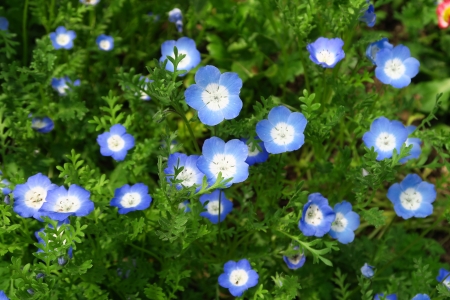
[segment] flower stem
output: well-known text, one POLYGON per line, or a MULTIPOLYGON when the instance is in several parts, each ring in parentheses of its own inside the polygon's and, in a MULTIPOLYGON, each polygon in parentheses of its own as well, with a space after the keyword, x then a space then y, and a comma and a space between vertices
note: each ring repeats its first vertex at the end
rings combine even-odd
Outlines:
POLYGON ((23 51, 22 58, 23 66, 26 66, 27 62, 28 48, 27 26, 28 8, 29 0, 25 0, 23 12, 22 27, 23 47, 23 51))
POLYGON ((194 145, 195 150, 199 153, 201 153, 200 149, 196 141, 195 136, 188 120, 183 112, 177 104, 174 104, 173 106, 174 108, 180 116, 185 124, 188 130, 191 137, 192 142, 194 145))

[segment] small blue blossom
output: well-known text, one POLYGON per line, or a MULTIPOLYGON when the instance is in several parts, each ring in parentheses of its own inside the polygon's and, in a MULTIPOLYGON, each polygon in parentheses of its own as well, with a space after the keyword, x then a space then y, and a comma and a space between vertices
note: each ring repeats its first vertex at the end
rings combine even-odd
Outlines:
POLYGON ((78 79, 73 82, 66 76, 65 77, 59 78, 52 78, 51 85, 54 90, 57 91, 60 96, 64 96, 67 94, 67 90, 70 90, 70 87, 68 85, 68 83, 73 85, 74 86, 79 86, 80 84, 80 80, 78 79))
POLYGON ((50 179, 46 176, 39 173, 28 178, 27 182, 23 184, 18 184, 13 191, 13 195, 15 200, 13 210, 22 217, 33 217, 40 220, 41 213, 39 212, 47 198, 48 192, 52 190, 57 188, 57 185, 51 183, 50 179))
POLYGON ((248 260, 247 259, 243 259, 237 262, 233 261, 229 261, 224 264, 224 272, 219 276, 218 281, 219 285, 223 287, 228 289, 231 294, 236 297, 240 297, 246 290, 257 285, 258 283, 259 276, 256 271, 253 270, 248 260))
POLYGON ((233 203, 225 197, 225 193, 219 190, 216 190, 209 194, 202 195, 199 200, 204 205, 207 200, 208 202, 205 207, 206 211, 200 213, 200 216, 204 217, 210 220, 214 224, 219 223, 219 214, 221 223, 226 217, 233 209, 233 203), (220 214, 219 211, 219 205, 220 207, 220 214), (220 202, 218 201, 220 197, 220 202))
POLYGON ((55 49, 57 50, 62 48, 68 50, 73 48, 73 41, 76 37, 76 33, 71 30, 67 31, 65 27, 61 26, 59 26, 56 30, 55 32, 50 33, 50 38, 55 49))
POLYGON ((330 237, 337 239, 340 243, 345 244, 351 243, 354 239, 355 236, 354 231, 359 227, 360 223, 360 219, 359 215, 352 210, 352 206, 348 201, 343 201, 343 202, 336 204, 334 208, 336 215, 335 219, 331 226, 329 233, 330 237))
POLYGON ((436 197, 436 193, 434 185, 424 181, 416 174, 408 174, 402 182, 393 184, 389 189, 387 195, 388 199, 394 204, 394 209, 397 215, 405 219, 408 219, 412 217, 424 218, 432 214, 433 210, 433 206, 431 203, 435 201, 436 197))
POLYGON ((345 54, 342 48, 344 44, 343 40, 339 38, 330 39, 322 37, 320 37, 313 43, 307 45, 307 49, 310 54, 309 58, 316 64, 321 66, 325 68, 332 68, 340 61, 345 58, 345 54))
POLYGON ((32 119, 32 126, 31 124, 32 129, 38 132, 43 133, 47 133, 54 129, 54 122, 48 117, 38 118, 36 117, 32 119))
MULTIPOLYGON (((0 191, 3 195, 7 195, 11 193, 10 184, 10 182, 6 179, 2 179, 0 183, 0 191)), ((2 171, 0 169, 0 175, 3 175, 2 171)))
POLYGON ((332 223, 335 219, 336 215, 335 213, 329 205, 328 200, 319 193, 313 193, 308 196, 308 202, 304 205, 303 209, 302 216, 299 222, 299 228, 305 236, 312 236, 321 237, 330 231, 332 223))
POLYGON ((366 56, 375 66, 376 64, 376 57, 378 52, 383 49, 393 49, 394 47, 393 45, 389 43, 387 38, 382 38, 382 39, 370 44, 366 50, 366 56))
POLYGON ((243 105, 242 101, 239 96, 240 90, 242 86, 242 82, 237 73, 227 72, 221 74, 218 68, 209 65, 204 67, 199 68, 195 75, 195 79, 196 83, 188 87, 185 92, 186 103, 191 107, 198 111, 198 116, 201 122, 207 125, 212 126, 217 125, 225 119, 228 120, 236 118, 239 114, 243 105))
POLYGON ((307 122, 307 121, 303 114, 298 112, 292 112, 287 108, 283 106, 273 107, 269 113, 268 118, 258 122, 256 126, 256 132, 259 138, 263 141, 267 152, 274 154, 297 150, 304 144, 304 132, 307 122))
POLYGON ((177 31, 181 33, 183 30, 183 21, 181 20, 177 20, 175 23, 177 30, 177 31))
MULTIPOLYGON (((44 235, 47 235, 46 234, 44 230, 46 229, 44 228, 39 229, 41 230, 35 231, 35 236, 38 242, 39 243, 45 246, 45 242, 38 233, 43 232, 44 235)), ((69 219, 66 219, 57 223, 57 229, 59 229, 62 224, 68 224, 70 223, 69 219)), ((68 254, 69 258, 72 258, 73 256, 73 249, 71 246, 68 250, 68 254)), ((40 248, 38 248, 38 253, 44 251, 40 248)), ((52 229, 53 229, 53 227, 50 223, 49 227, 52 229)), ((56 237, 56 235, 53 236, 56 237)), ((51 240, 48 241, 51 242, 51 240)))
POLYGON ((134 147, 135 143, 134 137, 131 135, 126 133, 126 130, 124 126, 120 124, 116 124, 111 127, 109 132, 102 133, 97 137, 97 141, 100 147, 100 151, 103 156, 110 156, 117 161, 123 161, 128 151, 134 147))
POLYGON ((386 158, 391 158, 393 154, 394 149, 396 149, 397 153, 400 153, 401 146, 405 143, 408 135, 408 131, 402 123, 398 121, 392 121, 384 117, 379 117, 373 121, 371 125, 370 130, 363 135, 363 140, 365 145, 369 148, 373 147, 378 154, 376 159, 380 161, 386 158))
POLYGON ((364 12, 363 16, 361 16, 359 20, 365 22, 369 28, 374 26, 376 21, 376 17, 375 10, 373 4, 370 3, 370 0, 366 0, 367 4, 369 4, 368 9, 365 11, 364 12))
POLYGON ((178 208, 178 209, 182 210, 186 213, 191 211, 189 205, 190 204, 188 200, 184 200, 186 201, 179 203, 178 208))
POLYGON ((9 21, 4 17, 0 17, 0 30, 7 31, 9 26, 9 21))
MULTIPOLYGON (((154 81, 146 77, 142 76, 140 77, 140 81, 144 80, 144 84, 140 87, 143 89, 146 89, 150 83, 154 82, 154 81)), ((151 97, 143 91, 141 89, 140 94, 140 99, 146 101, 147 101, 151 100, 151 97)))
POLYGON ((411 299, 412 300, 430 300, 430 297, 426 294, 418 294, 411 299))
POLYGON ((374 275, 374 267, 369 265, 366 263, 361 267, 361 271, 362 275, 366 277, 367 278, 372 278, 374 275))
POLYGON ((86 5, 92 5, 92 6, 97 4, 101 1, 99 0, 80 0, 80 2, 86 5))
POLYGON ((397 295, 395 294, 386 295, 386 297, 383 293, 379 293, 374 296, 374 300, 379 300, 383 299, 390 300, 397 300, 397 295), (386 298, 381 298, 384 296, 386 298))
POLYGON ((254 139, 257 144, 260 148, 262 150, 259 150, 257 146, 252 143, 247 143, 248 139, 241 138, 240 140, 246 144, 248 148, 248 156, 245 162, 250 166, 255 164, 258 163, 262 163, 268 160, 269 154, 266 150, 263 142, 256 138, 254 139))
POLYGON ((97 37, 96 42, 100 50, 107 51, 111 51, 114 47, 114 38, 110 36, 103 34, 101 34, 97 37))
POLYGON ((175 24, 177 28, 178 32, 182 32, 183 28, 183 24, 182 20, 183 18, 181 10, 177 8, 172 9, 174 10, 169 11, 169 22, 171 22, 175 24))
POLYGON ((248 148, 244 143, 236 139, 231 140, 226 143, 221 139, 217 137, 212 137, 204 141, 202 152, 202 156, 198 159, 197 164, 198 169, 206 175, 209 183, 211 185, 216 182, 219 173, 221 173, 224 179, 228 179, 233 178, 225 185, 228 187, 235 183, 244 182, 248 177, 248 165, 245 161, 248 155, 248 148))
MULTIPOLYGON (((412 145, 412 149, 410 151, 410 155, 404 158, 403 158, 398 162, 403 163, 404 163, 411 159, 416 159, 420 157, 421 151, 421 140, 418 138, 407 138, 406 143, 405 141, 405 146, 409 146, 412 145)), ((409 135, 413 133, 416 128, 417 127, 412 125, 406 127, 407 130, 409 135)))
POLYGON ((114 198, 111 200, 110 205, 120 208, 118 209, 119 214, 126 214, 132 211, 141 210, 147 209, 150 205, 152 201, 152 197, 148 193, 148 188, 145 184, 141 183, 137 183, 131 186, 127 184, 115 190, 114 198))
POLYGON ((439 275, 436 278, 436 279, 438 282, 442 282, 443 285, 447 287, 448 290, 450 290, 450 272, 443 268, 442 267, 439 271, 439 275))
MULTIPOLYGON (((188 72, 199 64, 201 60, 200 53, 197 49, 196 45, 194 40, 186 37, 182 37, 176 41, 174 40, 170 40, 163 43, 161 47, 161 54, 160 63, 164 62, 168 56, 174 58, 174 47, 178 48, 178 54, 182 54, 186 55, 180 62, 177 67, 178 70, 184 70, 188 72)), ((174 68, 172 62, 168 61, 166 65, 166 70, 173 72, 174 68)), ((183 76, 187 73, 185 73, 180 76, 183 76)))
POLYGON ((89 215, 94 209, 94 203, 90 199, 90 192, 79 186, 74 184, 71 184, 68 190, 63 186, 61 186, 55 189, 48 191, 45 203, 42 206, 40 210, 43 216, 47 216, 54 220, 62 221, 73 215, 80 217, 89 215))
POLYGON ((4 291, 1 290, 0 293, 0 300, 9 300, 9 299, 6 295, 4 291))
POLYGON ((183 169, 177 176, 175 180, 183 182, 176 184, 176 188, 180 190, 184 187, 190 187, 196 185, 197 187, 197 191, 199 190, 202 184, 202 180, 204 175, 197 167, 197 163, 199 156, 195 155, 187 156, 186 154, 178 153, 174 153, 169 156, 168 161, 168 165, 164 172, 166 175, 166 179, 170 184, 174 178, 175 169, 183 167, 183 169))
MULTIPOLYGON (((306 256, 302 253, 299 251, 300 252, 292 256, 283 256, 283 260, 284 260, 288 268, 291 269, 295 270, 302 267, 304 264, 306 260, 306 256)), ((297 246, 296 246, 292 249, 297 250, 300 248, 297 246)))
POLYGON ((375 72, 376 77, 384 84, 388 84, 396 88, 402 88, 407 86, 411 83, 411 78, 415 77, 419 72, 420 62, 411 56, 410 51, 407 46, 398 45, 392 49, 385 48, 380 50, 377 54, 375 58, 376 67, 375 72))

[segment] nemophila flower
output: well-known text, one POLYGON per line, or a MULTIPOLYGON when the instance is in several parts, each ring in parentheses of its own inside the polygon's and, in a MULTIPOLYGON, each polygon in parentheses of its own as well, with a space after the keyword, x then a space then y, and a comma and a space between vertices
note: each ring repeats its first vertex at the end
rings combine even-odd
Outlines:
POLYGON ((402 88, 408 86, 410 83, 412 78, 418 74, 420 65, 419 61, 411 56, 410 51, 407 46, 398 45, 392 49, 385 48, 380 50, 377 54, 375 58, 376 67, 375 72, 376 77, 384 84, 388 84, 396 88, 402 88))
POLYGON ((81 3, 88 5, 95 5, 99 3, 101 1, 99 0, 80 0, 81 3))
POLYGON ((390 300, 397 300, 397 295, 395 294, 386 295, 386 297, 383 293, 379 293, 374 296, 374 300, 379 300, 383 299, 390 300), (386 298, 381 298, 384 296, 386 298))
POLYGON ((299 222, 299 228, 305 236, 312 236, 321 237, 330 231, 331 226, 333 221, 335 220, 336 214, 328 204, 328 200, 319 193, 313 193, 308 196, 308 202, 304 205, 303 209, 302 216, 299 222))
POLYGON ((111 127, 109 132, 105 132, 97 137, 97 141, 100 147, 100 151, 103 156, 110 156, 117 161, 121 161, 125 159, 128 151, 134 147, 135 143, 134 137, 131 135, 126 133, 126 130, 124 126, 120 124, 116 124, 111 127))
POLYGON ((315 63, 325 68, 332 68, 340 61, 346 56, 342 48, 344 44, 343 40, 339 38, 330 39, 322 37, 320 37, 313 43, 307 45, 307 49, 310 54, 309 58, 315 63))
POLYGON ((450 0, 445 0, 438 4, 436 11, 438 18, 438 24, 441 29, 444 29, 449 27, 450 19, 450 0))
MULTIPOLYGON (((409 146, 412 145, 412 149, 410 151, 410 155, 400 160, 401 163, 404 163, 411 159, 415 159, 420 157, 421 151, 421 140, 418 138, 407 138, 406 143, 405 141, 405 146, 409 146)), ((409 135, 413 133, 416 128, 417 127, 412 125, 406 127, 407 130, 409 135)))
POLYGON ((73 215, 79 217, 89 215, 94 209, 94 203, 90 199, 90 192, 79 186, 72 183, 68 190, 63 185, 57 188, 49 191, 47 194, 46 200, 41 208, 42 215, 47 216, 54 220, 62 221, 73 215))
POLYGON ((182 32, 183 26, 183 24, 182 19, 183 19, 181 10, 177 8, 172 9, 174 10, 169 11, 169 22, 171 22, 175 24, 177 28, 178 32, 182 32))
POLYGON ((169 156, 168 161, 168 165, 164 172, 166 175, 166 179, 170 184, 174 178, 174 175, 177 169, 183 167, 183 170, 177 175, 176 179, 182 182, 175 185, 177 189, 181 189, 184 187, 189 187, 197 185, 197 190, 201 187, 204 174, 197 168, 197 163, 199 156, 195 155, 187 156, 186 154, 178 153, 174 153, 169 156))
MULTIPOLYGON (((6 179, 2 179, 0 183, 0 192, 5 195, 7 195, 11 193, 10 184, 10 182, 6 179)), ((0 170, 0 175, 2 175, 2 173, 0 170)))
POLYGON ((413 300, 430 300, 430 297, 426 294, 418 294, 411 299, 413 300))
POLYGON ((405 143, 408 135, 408 131, 402 123, 394 120, 392 121, 384 117, 379 117, 373 121, 371 125, 370 130, 363 135, 363 140, 365 145, 369 148, 373 147, 378 154, 376 159, 380 161, 386 158, 391 158, 393 154, 394 149, 396 149, 397 153, 400 153, 401 146, 405 143))
POLYGON ((242 109, 243 103, 239 96, 240 90, 242 86, 242 82, 237 73, 227 72, 221 74, 218 68, 209 65, 204 67, 199 68, 195 75, 195 79, 196 83, 188 87, 185 92, 186 103, 191 107, 198 111, 198 116, 201 122, 207 125, 212 126, 217 125, 225 119, 229 120, 237 117, 242 109))
POLYGON ((114 38, 110 36, 103 34, 102 34, 97 37, 96 42, 100 50, 107 51, 111 51, 114 47, 114 38))
MULTIPOLYGON (((184 70, 188 72, 199 64, 201 60, 200 53, 197 49, 194 40, 186 37, 182 37, 176 41, 174 40, 170 40, 163 43, 161 47, 161 54, 160 63, 164 62, 168 57, 174 57, 174 47, 178 48, 178 53, 187 55, 180 61, 177 67, 178 70, 184 70)), ((174 68, 172 62, 168 61, 166 65, 166 70, 173 72, 174 68)))
POLYGON ((188 200, 186 200, 186 201, 179 203, 178 208, 179 210, 183 210, 185 213, 190 212, 190 207, 188 205, 190 204, 188 200))
POLYGON ((232 202, 226 198, 225 193, 219 190, 216 190, 212 192, 213 193, 202 195, 199 200, 204 205, 207 200, 208 202, 205 207, 206 211, 200 213, 200 216, 204 217, 210 220, 212 224, 217 224, 219 221, 219 214, 221 223, 232 210, 233 206, 232 202), (219 211, 219 205, 220 207, 220 214, 219 211), (218 201, 220 196, 220 202, 218 201))
POLYGON ((367 4, 369 4, 368 9, 365 11, 364 12, 363 16, 361 16, 359 20, 365 22, 369 28, 374 26, 376 21, 376 17, 375 10, 373 5, 372 3, 371 5, 369 0, 366 0, 367 4))
MULTIPOLYGON (((142 76, 141 75, 140 80, 143 80, 145 77, 144 83, 141 88, 144 89, 146 89, 150 83, 154 82, 154 81, 146 77, 142 76)), ((140 91, 140 99, 146 101, 152 100, 151 99, 151 97, 143 91, 140 91)))
POLYGON ((252 143, 247 143, 248 139, 241 138, 240 140, 246 144, 248 148, 248 156, 245 162, 250 166, 255 164, 257 163, 261 163, 267 161, 269 155, 267 151, 264 146, 264 143, 258 139, 255 139, 255 142, 259 142, 256 144, 260 147, 260 151, 257 146, 252 143))
POLYGON ((259 276, 256 271, 253 270, 248 260, 247 259, 243 259, 237 262, 233 261, 228 261, 224 266, 224 272, 219 276, 218 281, 219 285, 223 287, 228 289, 231 294, 236 297, 240 297, 246 290, 257 285, 258 283, 259 276))
POLYGON ((437 281, 440 282, 450 290, 450 272, 443 268, 441 268, 437 277, 436 278, 437 281))
POLYGON ((176 27, 178 32, 182 32, 183 28, 183 21, 181 20, 179 20, 175 22, 176 27))
MULTIPOLYGON (((290 269, 297 270, 295 269, 301 268, 304 264, 306 260, 306 255, 305 257, 304 253, 298 253, 292 256, 283 256, 283 259, 288 267, 290 269)), ((297 250, 300 248, 297 246, 293 248, 295 249, 293 250, 297 250)))
POLYGON ((0 300, 9 300, 9 299, 6 295, 4 291, 0 291, 0 300))
POLYGON ((248 148, 244 143, 236 139, 231 140, 226 143, 218 137, 212 137, 204 141, 202 152, 202 156, 198 159, 197 164, 198 169, 206 175, 209 183, 212 185, 217 179, 220 172, 225 180, 226 179, 233 178, 225 185, 228 187, 235 183, 244 182, 248 177, 248 165, 245 161, 248 155, 248 148))
POLYGON ((0 17, 0 30, 7 31, 9 26, 9 21, 4 17, 0 17))
POLYGON ((376 64, 376 57, 378 52, 383 49, 393 49, 394 47, 393 45, 389 43, 387 38, 382 38, 382 39, 370 44, 366 50, 366 56, 375 66, 376 64))
POLYGON ((413 217, 423 218, 431 215, 433 211, 433 207, 431 203, 435 201, 436 197, 436 193, 434 185, 424 181, 416 174, 408 174, 401 183, 394 183, 389 189, 387 195, 388 199, 394 204, 394 209, 397 215, 405 219, 413 217))
POLYGON ((54 122, 48 117, 38 118, 36 117, 32 119, 32 126, 31 124, 32 129, 38 132, 43 133, 47 133, 54 129, 54 122))
POLYGON ((56 30, 55 32, 50 33, 50 38, 55 49, 57 50, 62 48, 67 50, 72 48, 73 46, 73 41, 76 37, 76 33, 75 32, 71 30, 65 30, 67 29, 63 26, 59 26, 56 30))
POLYGON ((132 211, 141 210, 147 209, 150 205, 152 201, 152 197, 148 193, 148 187, 142 183, 138 183, 131 186, 127 184, 115 190, 114 198, 111 200, 110 205, 120 208, 118 209, 119 214, 124 214, 128 213, 132 211))
POLYGON ((46 201, 48 194, 48 192, 57 188, 57 185, 51 183, 48 177, 39 173, 28 178, 27 182, 23 184, 18 184, 13 191, 13 195, 15 200, 13 210, 18 214, 23 217, 33 217, 39 220, 41 215, 39 211, 46 201))
POLYGON ((73 82, 66 76, 65 77, 59 78, 52 78, 51 84, 52 88, 58 92, 60 96, 64 96, 67 94, 67 90, 70 90, 70 87, 68 85, 68 83, 73 85, 74 86, 79 86, 80 84, 80 80, 78 79, 73 82))
POLYGON ((360 219, 359 215, 352 210, 352 206, 348 201, 343 201, 343 202, 336 204, 334 208, 336 215, 335 219, 331 226, 329 233, 330 237, 337 239, 340 243, 345 244, 351 243, 354 239, 355 236, 354 231, 359 227, 360 223, 360 219))
POLYGON ((361 267, 361 271, 362 275, 366 277, 367 278, 372 278, 374 275, 374 267, 369 265, 366 263, 361 267))
POLYGON ((283 106, 273 107, 269 113, 268 118, 258 122, 256 126, 256 132, 259 138, 263 141, 267 152, 274 154, 297 150, 304 144, 304 135, 303 133, 307 123, 306 119, 302 113, 296 112, 291 113, 289 109, 283 106))

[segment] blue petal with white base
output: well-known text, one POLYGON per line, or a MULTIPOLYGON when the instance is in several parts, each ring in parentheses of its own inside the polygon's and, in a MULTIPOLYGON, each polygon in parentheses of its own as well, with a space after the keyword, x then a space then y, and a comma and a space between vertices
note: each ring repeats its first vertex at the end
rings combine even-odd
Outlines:
POLYGON ((182 32, 183 28, 183 22, 182 20, 183 18, 181 10, 177 8, 172 9, 174 10, 169 11, 169 22, 171 22, 175 24, 178 32, 182 32))
POLYGON ((132 211, 141 210, 147 209, 150 205, 152 201, 152 197, 148 193, 148 187, 142 183, 138 183, 131 186, 127 184, 115 190, 114 198, 111 200, 110 205, 119 208, 119 214, 124 214, 128 213, 132 211))
POLYGON ((233 209, 233 203, 225 197, 225 193, 219 190, 216 190, 209 194, 202 195, 199 200, 204 205, 206 201, 210 201, 205 206, 206 211, 200 213, 200 216, 204 217, 210 220, 214 224, 219 223, 219 215, 221 223, 226 217, 233 209), (219 205, 220 207, 220 214, 219 211, 219 205), (218 201, 220 196, 220 202, 218 201))
MULTIPOLYGON (((283 260, 284 260, 286 264, 289 269, 295 270, 302 267, 304 264, 306 260, 306 256, 304 254, 299 251, 297 254, 290 256, 283 256, 283 260)), ((300 248, 297 246, 293 248, 295 249, 293 250, 297 250, 300 248)))
POLYGON ((33 217, 40 220, 40 210, 43 205, 47 200, 48 192, 57 188, 57 185, 51 183, 50 179, 46 176, 39 173, 28 178, 27 182, 23 184, 18 184, 13 191, 13 195, 15 200, 13 210, 18 214, 23 217, 33 217))
POLYGON ((32 129, 38 132, 43 133, 47 133, 54 129, 54 123, 49 117, 37 118, 37 117, 32 119, 32 126, 31 124, 32 129))
POLYGON ((382 38, 382 39, 370 44, 366 50, 366 57, 375 65, 376 65, 376 61, 375 63, 377 53, 381 50, 386 48, 387 49, 392 49, 394 48, 392 44, 389 43, 387 38, 382 38))
POLYGON ((134 147, 135 143, 134 137, 126 132, 126 130, 124 126, 120 124, 116 124, 111 127, 109 132, 105 132, 97 137, 97 141, 100 146, 100 151, 103 156, 110 156, 117 161, 123 161, 126 156, 128 151, 134 147))
POLYGON ((221 287, 227 288, 232 295, 236 297, 240 297, 246 290, 257 285, 258 284, 259 276, 256 271, 253 270, 248 260, 247 259, 243 259, 237 262, 233 261, 228 261, 224 266, 224 273, 221 274, 218 279, 218 282, 221 287))
POLYGON ((204 175, 197 167, 197 163, 199 156, 195 155, 187 156, 186 154, 178 153, 174 153, 169 156, 168 161, 168 165, 164 172, 166 175, 166 180, 170 183, 174 180, 174 176, 176 169, 183 167, 183 170, 177 175, 176 179, 177 181, 181 180, 182 182, 176 184, 176 188, 179 190, 185 187, 197 186, 197 191, 199 190, 202 184, 202 180, 204 175))
POLYGON ((400 152, 401 146, 405 143, 408 135, 408 131, 402 123, 398 121, 392 121, 384 117, 379 117, 373 121, 371 125, 370 130, 363 135, 363 140, 365 145, 369 148, 373 147, 378 154, 376 159, 380 161, 386 158, 391 158, 393 154, 395 148, 399 154, 400 152))
MULTIPOLYGON (((408 161, 408 160, 415 159, 419 158, 421 153, 421 140, 418 138, 410 138, 408 137, 405 143, 405 146, 409 146, 412 145, 409 156, 405 157, 400 160, 400 163, 404 163, 408 161)), ((416 128, 417 127, 412 125, 405 128, 407 129, 409 136, 413 133, 416 128)))
POLYGON ((0 291, 0 300, 9 300, 9 299, 6 295, 4 291, 0 291))
POLYGON ((418 294, 414 296, 411 300, 430 300, 430 297, 426 294, 418 294))
POLYGON ((103 34, 102 34, 97 37, 96 42, 97 44, 99 49, 103 51, 111 51, 114 47, 114 38, 110 36, 103 34))
MULTIPOLYGON (((186 56, 180 62, 177 67, 178 70, 184 70, 188 72, 199 64, 201 60, 200 53, 197 49, 196 45, 194 40, 186 37, 182 37, 176 41, 174 40, 170 40, 163 43, 161 47, 161 54, 160 63, 164 62, 168 56, 174 58, 174 47, 177 47, 179 54, 185 54, 186 56)), ((169 60, 166 65, 166 70, 173 72, 174 70, 174 66, 169 60)), ((186 75, 185 73, 180 76, 186 75)))
POLYGON ((450 290, 450 272, 443 268, 442 267, 439 271, 439 273, 436 279, 438 282, 442 282, 443 285, 447 287, 448 290, 450 290))
POLYGON ((416 174, 408 174, 400 184, 398 183, 393 184, 389 189, 387 195, 388 199, 394 204, 394 209, 397 215, 405 219, 408 219, 412 217, 424 218, 432 214, 433 210, 433 206, 432 204, 436 198, 436 191, 434 185, 424 181, 416 174))
POLYGON ((9 26, 9 21, 4 17, 0 17, 0 30, 5 31, 7 31, 9 26))
POLYGON ((303 114, 298 112, 292 112, 287 108, 283 106, 279 106, 273 108, 269 113, 268 118, 258 122, 256 126, 256 132, 258 136, 264 143, 264 145, 268 153, 277 154, 289 151, 298 150, 304 143, 304 132, 307 122, 307 121, 303 114))
MULTIPOLYGON (((0 183, 0 191, 3 195, 7 195, 11 193, 10 184, 10 182, 6 179, 2 179, 0 183)), ((0 170, 0 175, 2 175, 2 173, 0 170)))
POLYGON ((387 300, 397 300, 397 295, 395 294, 386 295, 385 297, 383 293, 379 293, 374 296, 374 300, 379 300, 383 299, 382 297, 384 296, 385 298, 387 300))
POLYGON ((362 275, 366 277, 367 278, 372 278, 374 275, 374 267, 369 265, 366 263, 361 267, 361 271, 362 275))
POLYGON ((66 76, 65 77, 59 78, 52 78, 51 83, 52 88, 56 91, 57 91, 60 96, 64 96, 67 95, 67 91, 71 89, 70 88, 68 84, 72 84, 74 86, 79 86, 80 84, 80 80, 78 79, 73 82, 66 76))
POLYGON ((355 236, 354 231, 359 227, 360 223, 360 219, 359 215, 352 210, 352 206, 348 201, 343 201, 343 202, 336 204, 334 208, 336 215, 335 219, 331 226, 329 234, 332 238, 337 239, 340 243, 345 244, 351 243, 354 239, 355 236))
POLYGON ((184 201, 180 203, 179 202, 178 209, 182 210, 186 213, 191 211, 189 206, 190 204, 189 200, 186 200, 184 201))
POLYGON ((74 31, 70 30, 66 30, 66 28, 62 26, 59 26, 56 30, 55 32, 50 33, 50 38, 54 47, 56 50, 61 49, 72 49, 73 47, 73 41, 76 37, 76 33, 74 31))
POLYGON ((366 3, 369 4, 368 8, 360 18, 359 20, 365 22, 369 28, 374 26, 376 21, 376 17, 375 10, 373 5, 372 3, 371 5, 369 0, 366 0, 366 3))
POLYGON ((335 213, 329 205, 328 200, 319 193, 313 193, 308 196, 308 202, 304 205, 303 209, 302 216, 299 222, 299 228, 305 236, 312 236, 321 237, 330 231, 332 223, 335 219, 336 215, 335 213))
POLYGON ((257 163, 262 163, 268 160, 269 154, 265 148, 263 142, 258 139, 254 139, 256 143, 259 147, 260 149, 253 143, 247 143, 248 139, 241 138, 240 140, 246 144, 248 148, 248 156, 246 160, 246 162, 249 166, 253 165, 257 163))
POLYGON ((322 37, 319 37, 315 42, 307 45, 307 49, 310 54, 309 58, 316 64, 321 66, 325 68, 332 68, 340 61, 345 58, 345 54, 342 48, 344 44, 343 40, 339 38, 330 39, 322 37))

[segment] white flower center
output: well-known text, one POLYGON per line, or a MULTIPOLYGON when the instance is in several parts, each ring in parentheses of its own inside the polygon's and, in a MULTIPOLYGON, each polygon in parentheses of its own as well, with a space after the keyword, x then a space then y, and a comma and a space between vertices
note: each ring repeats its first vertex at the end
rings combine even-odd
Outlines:
POLYGON ((333 64, 335 61, 335 54, 327 50, 323 50, 316 54, 316 56, 317 60, 322 63, 329 65, 333 64))
MULTIPOLYGON (((213 200, 215 201, 209 201, 207 206, 207 210, 209 214, 214 215, 219 215, 219 201, 217 200, 213 200)), ((223 206, 221 203, 220 208, 220 215, 223 211, 223 206)))
POLYGON ((196 182, 195 173, 194 169, 184 167, 184 168, 178 175, 176 179, 179 180, 181 180, 183 185, 187 187, 189 187, 195 184, 196 182))
POLYGON ((47 124, 48 123, 46 123, 41 120, 36 120, 38 121, 35 121, 32 125, 33 128, 40 129, 44 128, 47 124))
POLYGON ((58 34, 56 38, 57 45, 58 44, 62 46, 63 46, 67 45, 70 41, 70 39, 69 35, 65 34, 58 34))
POLYGON ((142 91, 140 93, 141 97, 140 98, 141 100, 145 100, 148 99, 149 95, 142 91))
POLYGON ((290 257, 288 257, 289 262, 295 265, 297 265, 299 263, 303 256, 302 254, 298 254, 290 257))
POLYGON ((214 83, 210 83, 204 90, 201 95, 202 100, 208 108, 209 110, 216 111, 224 109, 228 105, 229 101, 229 92, 225 86, 214 83))
POLYGON ((391 151, 395 148, 396 144, 396 139, 394 135, 387 132, 383 132, 376 138, 376 142, 375 143, 377 148, 384 152, 391 151))
POLYGON ((120 202, 120 204, 123 206, 121 207, 127 208, 134 207, 140 204, 141 202, 141 196, 139 193, 135 193, 126 193, 122 198, 120 202))
POLYGON ((61 94, 65 94, 67 89, 69 89, 68 85, 64 84, 65 85, 59 86, 57 87, 57 91, 61 94))
POLYGON ((57 199, 56 204, 54 208, 54 211, 64 213, 70 212, 74 212, 78 211, 81 206, 81 203, 78 197, 70 196, 64 196, 66 197, 61 197, 57 199))
POLYGON ((238 286, 242 286, 246 284, 249 278, 248 277, 247 271, 246 271, 242 269, 237 269, 239 270, 233 270, 230 275, 229 278, 230 281, 233 285, 238 286))
POLYGON ((248 156, 251 157, 258 155, 260 152, 257 147, 252 144, 247 144, 248 150, 248 156), (253 146, 254 146, 254 150, 252 151, 253 146))
POLYGON ((322 222, 323 216, 322 212, 316 204, 311 204, 307 210, 306 212, 305 221, 308 224, 316 226, 320 224, 322 222))
POLYGON ((275 127, 273 127, 270 133, 274 143, 278 145, 287 145, 291 143, 293 141, 294 137, 295 130, 293 126, 283 122, 279 122, 275 127))
POLYGON ((417 210, 420 206, 422 202, 422 196, 420 192, 416 191, 417 190, 413 188, 409 188, 405 190, 407 191, 402 192, 400 196, 400 202, 403 207, 408 210, 413 210, 411 211, 417 210))
POLYGON ((25 204, 29 207, 31 207, 35 209, 39 209, 45 201, 46 195, 47 197, 47 192, 44 188, 40 187, 34 187, 26 192, 25 197, 24 195, 25 200, 25 204))
POLYGON ((120 151, 125 145, 125 141, 123 140, 121 136, 117 135, 113 135, 109 137, 107 141, 108 147, 111 150, 117 152, 115 151, 120 151))
POLYGON ((449 289, 450 289, 450 279, 449 278, 447 279, 442 283, 449 289))
POLYGON ((347 226, 348 222, 348 221, 342 213, 338 212, 336 215, 335 221, 333 222, 331 227, 333 231, 337 232, 341 232, 345 230, 347 226))
POLYGON ((391 78, 392 79, 397 79, 401 77, 402 77, 405 72, 405 67, 403 63, 400 59, 396 58, 389 60, 385 63, 384 70, 387 76, 391 78))
MULTIPOLYGON (((182 70, 186 68, 190 63, 191 59, 188 52, 183 51, 178 51, 179 55, 182 54, 186 55, 180 62, 177 67, 178 70, 182 70)), ((174 53, 173 55, 172 53, 172 57, 175 57, 174 53)))
POLYGON ((99 44, 99 47, 103 50, 109 50, 111 46, 111 45, 110 41, 106 40, 101 40, 99 44))
POLYGON ((236 161, 233 155, 217 154, 213 157, 213 158, 209 166, 210 171, 217 176, 218 176, 219 172, 222 172, 222 177, 226 179, 232 177, 236 174, 236 161))

